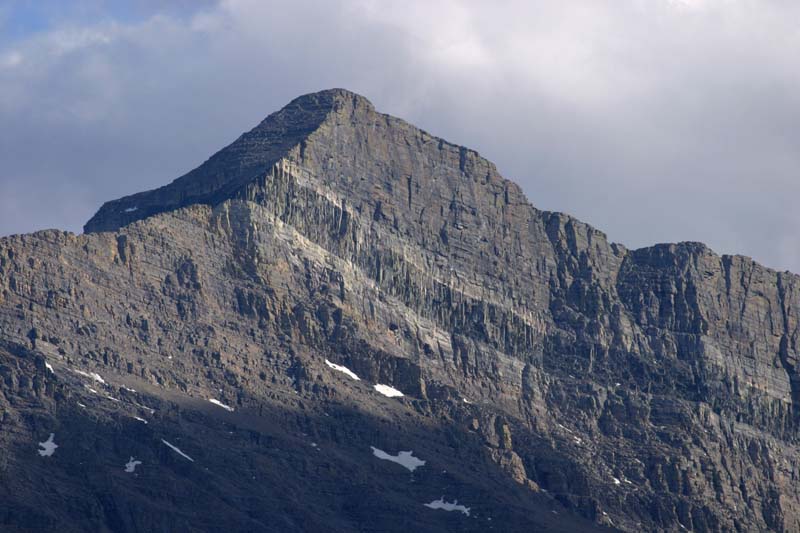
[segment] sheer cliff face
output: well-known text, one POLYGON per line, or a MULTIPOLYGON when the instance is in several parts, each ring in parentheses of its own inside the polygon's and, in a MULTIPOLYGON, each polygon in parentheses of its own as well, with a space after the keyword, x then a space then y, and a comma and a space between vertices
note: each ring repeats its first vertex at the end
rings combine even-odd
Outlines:
POLYGON ((14 510, 0 519, 11 525, 22 513, 89 526, 131 531, 175 527, 179 519, 199 530, 221 515, 249 530, 488 530, 589 530, 593 527, 662 531, 800 530, 796 401, 800 401, 797 365, 800 292, 797 275, 776 273, 742 257, 718 256, 700 244, 661 245, 634 251, 608 242, 604 234, 564 214, 538 211, 477 152, 445 142, 398 119, 378 113, 366 99, 341 89, 299 97, 190 173, 163 188, 106 203, 79 236, 52 231, 0 239, 0 299, 2 446, 9 454, 0 467, 8 473, 41 472, 41 458, 27 456, 51 431, 95 448, 96 470, 131 447, 148 458, 151 490, 130 486, 130 478, 75 481, 73 465, 93 459, 62 446, 53 480, 79 489, 91 512, 77 511, 64 500, 34 514, 40 492, 3 475, 2 487, 14 510), (412 449, 428 462, 409 480, 386 479, 368 448, 412 449), (421 506, 443 495, 471 507, 471 516, 421 506), (173 518, 133 518, 136 509, 150 510, 169 500, 173 518), (198 465, 181 464, 161 442, 173 437, 198 465), (381 382, 406 393, 402 399, 383 399, 371 386, 381 382), (202 513, 176 495, 183 490, 196 490, 202 513), (324 362, 346 365, 362 379, 355 382, 324 362), (131 429, 127 420, 146 414, 152 423, 131 429), (99 436, 91 443, 78 431, 90 423, 99 436), (233 414, 206 401, 211 397, 235 408, 233 414), (263 517, 263 502, 274 503, 280 511, 263 517), (299 449, 296 441, 314 441, 314 451, 299 449), (313 511, 296 503, 299 497, 314 503, 313 511), (250 477, 270 480, 269 491, 250 477))

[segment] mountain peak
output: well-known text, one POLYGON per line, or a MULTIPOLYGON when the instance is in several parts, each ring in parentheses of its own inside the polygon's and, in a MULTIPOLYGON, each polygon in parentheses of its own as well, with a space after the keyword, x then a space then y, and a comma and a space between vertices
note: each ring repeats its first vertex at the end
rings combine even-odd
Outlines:
POLYGON ((243 186, 263 175, 294 148, 299 146, 333 114, 347 113, 352 116, 359 115, 363 118, 375 113, 374 106, 367 98, 345 89, 333 88, 297 97, 277 112, 272 113, 254 128, 215 154, 200 166, 163 187, 138 193, 105 203, 83 228, 85 232, 113 231, 132 222, 163 212, 198 203, 214 205, 233 197, 243 186))
POLYGON ((334 110, 346 106, 350 106, 354 108, 366 108, 374 111, 374 106, 367 98, 359 94, 343 88, 332 88, 299 96, 286 105, 283 109, 297 107, 304 108, 310 106, 317 106, 321 108, 334 110))

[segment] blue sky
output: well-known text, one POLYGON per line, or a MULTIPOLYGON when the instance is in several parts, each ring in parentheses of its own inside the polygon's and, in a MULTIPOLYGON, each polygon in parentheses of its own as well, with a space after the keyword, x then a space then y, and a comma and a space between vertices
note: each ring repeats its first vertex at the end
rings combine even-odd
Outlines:
POLYGON ((5 0, 0 7, 0 23, 3 29, 2 38, 6 43, 25 38, 35 33, 54 29, 62 26, 104 22, 113 20, 122 23, 131 23, 140 22, 156 14, 184 16, 216 4, 213 0, 5 0))
POLYGON ((448 140, 474 148, 496 163, 505 177, 520 183, 535 207, 572 213, 629 247, 686 240, 704 241, 719 252, 747 254, 772 267, 800 272, 800 212, 795 205, 800 189, 800 71, 795 67, 800 50, 800 3, 783 0, 505 0, 490 2, 406 0, 252 0, 196 1, 7 0, 0 3, 0 235, 57 227, 77 232, 103 201, 167 183, 194 167, 297 95, 329 87, 345 87, 367 96, 381 110, 406 119, 448 140))
POLYGON ((153 14, 156 7, 154 2, 115 1, 25 0, 6 0, 0 8, 0 22, 2 29, 2 43, 6 45, 30 37, 35 34, 69 25, 80 25, 88 21, 97 22, 116 20, 122 23, 129 23, 142 20, 153 14))

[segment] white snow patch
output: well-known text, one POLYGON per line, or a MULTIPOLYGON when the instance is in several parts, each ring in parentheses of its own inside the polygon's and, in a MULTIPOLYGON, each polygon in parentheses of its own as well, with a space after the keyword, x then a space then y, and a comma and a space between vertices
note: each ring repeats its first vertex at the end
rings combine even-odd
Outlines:
POLYGON ((326 365, 333 369, 343 373, 355 380, 360 380, 360 378, 353 372, 351 370, 344 366, 333 363, 325 358, 326 365))
POLYGON ((90 392, 94 394, 98 394, 97 390, 94 389, 88 385, 84 385, 86 389, 90 392))
POLYGON ((49 362, 45 362, 46 369, 50 372, 54 374, 55 373, 54 370, 52 366, 49 362))
POLYGON ((97 373, 95 372, 87 373, 80 370, 74 370, 74 372, 85 377, 86 377, 90 378, 99 383, 105 385, 106 383, 102 377, 97 373))
POLYGON ((132 455, 129 460, 130 461, 125 464, 125 472, 130 473, 134 473, 135 471, 136 466, 142 464, 142 461, 137 460, 136 461, 132 455))
POLYGON ((136 393, 137 391, 135 389, 129 388, 123 385, 121 388, 126 391, 133 393, 136 393))
POLYGON ((463 403, 467 404, 471 404, 473 403, 466 398, 462 398, 463 402, 463 403))
POLYGON ((145 406, 135 402, 132 403, 138 407, 139 407, 148 411, 152 414, 155 412, 155 409, 145 406))
POLYGON ((37 451, 43 457, 48 457, 54 455, 55 449, 59 447, 58 445, 54 443, 54 433, 50 433, 49 438, 45 441, 37 444, 44 449, 37 451))
POLYGON ((124 209, 124 212, 129 213, 134 212, 138 210, 138 206, 133 206, 135 207, 131 207, 124 209))
POLYGON ((138 421, 142 422, 142 423, 146 424, 149 422, 141 417, 135 416, 133 418, 138 421))
POLYGON ((106 395, 106 398, 116 402, 120 402, 120 400, 109 395, 106 395))
POLYGON ((77 405, 83 408, 86 408, 86 406, 80 402, 77 402, 77 405))
POLYGON ((375 447, 371 446, 372 451, 374 456, 380 459, 390 461, 399 464, 412 472, 419 467, 425 465, 426 461, 413 457, 413 451, 401 451, 395 456, 389 454, 375 447))
POLYGON ((427 507, 433 509, 439 509, 447 511, 459 511, 468 516, 470 515, 470 508, 458 504, 457 500, 451 503, 444 501, 443 496, 440 499, 423 505, 427 507))
POLYGON ((621 481, 617 478, 612 476, 612 479, 615 485, 620 485, 621 483, 621 481))
POLYGON ((214 399, 209 399, 209 402, 223 408, 224 409, 230 412, 234 412, 234 408, 227 405, 218 400, 214 399))
POLYGON ((162 442, 169 447, 174 451, 186 459, 192 462, 194 462, 194 460, 186 454, 183 452, 177 447, 167 441, 163 439, 161 439, 162 442))
POLYGON ((381 384, 374 385, 374 389, 381 394, 388 397, 401 397, 405 395, 398 390, 390 386, 381 384))

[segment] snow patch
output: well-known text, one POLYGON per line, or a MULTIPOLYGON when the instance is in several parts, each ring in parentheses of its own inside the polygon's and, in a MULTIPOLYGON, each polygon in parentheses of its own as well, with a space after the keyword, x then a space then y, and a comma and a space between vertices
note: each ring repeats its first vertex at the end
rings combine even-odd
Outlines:
POLYGON ((155 409, 151 408, 135 402, 132 403, 138 407, 144 409, 148 411, 152 414, 155 412, 155 409))
POLYGON ((49 362, 45 362, 46 369, 51 373, 55 373, 53 368, 51 364, 49 362))
POLYGON ((375 447, 371 446, 373 455, 379 459, 390 461, 399 464, 412 472, 419 467, 425 465, 426 461, 413 457, 413 451, 401 451, 395 456, 389 454, 375 447))
POLYGON ((162 442, 174 451, 186 459, 192 462, 194 462, 194 460, 186 454, 183 452, 177 447, 167 441, 163 439, 161 439, 162 442))
POLYGON ((458 504, 457 500, 451 503, 444 501, 443 496, 440 499, 423 505, 427 507, 433 509, 439 509, 447 511, 459 511, 468 516, 470 515, 470 508, 458 504))
POLYGON ((98 394, 97 390, 94 389, 88 385, 84 385, 85 388, 90 392, 94 394, 98 394))
POLYGON ((105 385, 106 383, 102 377, 98 374, 95 372, 88 373, 77 369, 73 372, 82 376, 90 378, 99 383, 105 385))
POLYGON ((216 405, 230 412, 234 412, 234 408, 227 405, 218 400, 214 399, 207 400, 211 403, 216 405))
POLYGON ((134 212, 138 210, 138 206, 133 206, 135 207, 131 207, 124 209, 125 214, 126 213, 129 213, 134 212))
POLYGON ((381 384, 374 385, 374 389, 381 394, 388 397, 401 397, 405 395, 398 390, 390 386, 381 384))
POLYGON ((136 466, 142 464, 142 461, 135 460, 133 456, 131 456, 129 460, 130 461, 125 464, 125 472, 130 473, 134 473, 135 471, 136 466))
POLYGON ((149 422, 141 417, 135 416, 133 418, 138 421, 142 422, 142 423, 146 424, 149 422))
POLYGON ((615 485, 620 485, 621 483, 621 481, 617 478, 612 476, 612 480, 615 485))
POLYGON ((48 457, 53 455, 55 451, 59 446, 54 443, 54 433, 50 433, 49 438, 45 441, 37 444, 44 449, 38 451, 39 455, 43 457, 48 457))
POLYGON ((355 380, 361 380, 356 374, 346 367, 344 366, 333 363, 327 359, 325 360, 326 365, 333 369, 343 373, 355 380))

